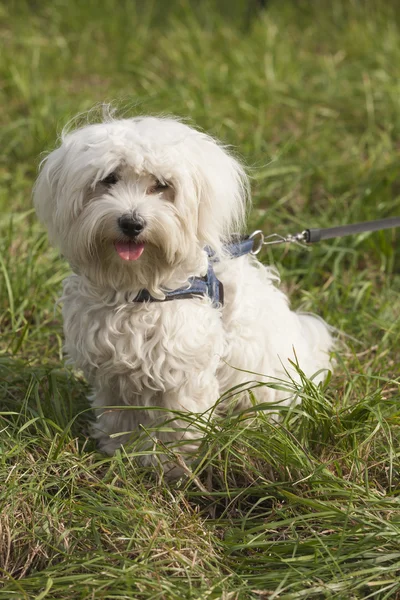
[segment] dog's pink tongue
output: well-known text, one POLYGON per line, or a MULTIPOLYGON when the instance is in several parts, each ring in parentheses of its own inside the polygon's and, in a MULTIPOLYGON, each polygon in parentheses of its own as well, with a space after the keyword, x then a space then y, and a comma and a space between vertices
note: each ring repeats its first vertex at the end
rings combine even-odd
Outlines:
POLYGON ((136 260, 140 257, 143 252, 144 248, 144 244, 138 244, 131 242, 116 242, 115 247, 117 252, 122 259, 128 261, 132 261, 136 260))

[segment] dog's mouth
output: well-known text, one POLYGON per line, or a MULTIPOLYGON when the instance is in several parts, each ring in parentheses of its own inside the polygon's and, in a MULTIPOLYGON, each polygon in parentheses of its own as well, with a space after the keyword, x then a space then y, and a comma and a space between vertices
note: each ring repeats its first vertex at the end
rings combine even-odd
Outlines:
POLYGON ((125 242, 115 242, 114 246, 118 254, 123 260, 128 261, 134 261, 140 258, 144 250, 145 244, 143 243, 135 243, 131 241, 125 242))

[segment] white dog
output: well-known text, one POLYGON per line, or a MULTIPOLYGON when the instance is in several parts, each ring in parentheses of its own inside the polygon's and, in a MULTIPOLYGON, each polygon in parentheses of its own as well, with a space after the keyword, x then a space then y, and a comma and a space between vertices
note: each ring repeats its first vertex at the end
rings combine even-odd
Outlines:
MULTIPOLYGON (((75 273, 65 280, 62 300, 67 355, 84 373, 94 390, 91 401, 98 417, 94 433, 103 451, 110 454, 136 434, 155 436, 166 444, 179 439, 185 452, 194 449, 196 432, 177 417, 164 431, 152 432, 155 425, 178 411, 209 412, 221 396, 230 389, 254 378, 245 371, 261 374, 257 380, 267 382, 298 377, 291 361, 296 361, 308 377, 328 367, 332 340, 326 323, 316 317, 291 312, 286 296, 275 287, 278 278, 272 269, 262 266, 251 253, 236 257, 230 242, 243 227, 248 200, 248 182, 242 166, 226 149, 209 136, 171 118, 146 117, 102 122, 85 126, 62 136, 61 145, 45 159, 33 194, 38 217, 46 225, 52 242, 58 246, 75 273)), ((258 402, 286 401, 283 393, 263 385, 256 390, 258 402)), ((250 403, 247 391, 235 395, 240 409, 250 403)), ((143 462, 153 461, 150 451, 143 462)))

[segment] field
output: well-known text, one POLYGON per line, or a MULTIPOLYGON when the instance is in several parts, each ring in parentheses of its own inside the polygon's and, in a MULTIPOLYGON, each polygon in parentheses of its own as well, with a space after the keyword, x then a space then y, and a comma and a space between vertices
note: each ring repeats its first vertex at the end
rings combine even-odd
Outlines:
POLYGON ((159 474, 137 467, 134 449, 109 458, 99 454, 87 434, 90 417, 85 380, 63 364, 61 310, 55 303, 69 266, 51 249, 31 207, 31 192, 42 153, 54 147, 60 130, 73 116, 103 102, 116 100, 122 114, 178 114, 236 148, 249 169, 254 205, 248 228, 281 233, 400 215, 400 17, 396 2, 270 0, 263 11, 255 1, 222 2, 95 0, 17 0, 0 3, 0 334, 0 600, 176 599, 233 600, 331 598, 400 598, 399 368, 400 358, 400 275, 399 230, 336 239, 305 249, 285 245, 263 251, 262 261, 276 265, 295 308, 320 313, 340 334, 334 374, 319 388, 305 378, 297 391, 303 402, 294 410, 283 410, 280 424, 269 422, 264 411, 230 416, 220 421, 201 420, 204 438, 191 478, 169 485, 159 474))

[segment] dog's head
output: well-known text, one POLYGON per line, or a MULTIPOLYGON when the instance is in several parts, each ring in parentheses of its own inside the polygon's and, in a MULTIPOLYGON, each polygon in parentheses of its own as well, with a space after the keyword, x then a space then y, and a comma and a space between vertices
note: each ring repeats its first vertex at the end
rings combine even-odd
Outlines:
POLYGON ((203 248, 210 245, 217 254, 221 252, 223 243, 232 233, 240 230, 244 220, 247 195, 247 179, 241 165, 213 138, 171 118, 144 117, 104 122, 86 126, 63 136, 61 145, 44 160, 34 191, 34 202, 39 218, 47 226, 51 241, 57 245, 75 270, 102 284, 114 287, 146 287, 156 293, 171 282, 172 274, 180 270, 182 282, 195 272, 204 256, 203 248))

